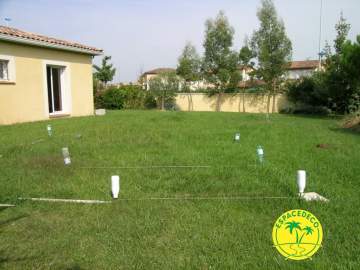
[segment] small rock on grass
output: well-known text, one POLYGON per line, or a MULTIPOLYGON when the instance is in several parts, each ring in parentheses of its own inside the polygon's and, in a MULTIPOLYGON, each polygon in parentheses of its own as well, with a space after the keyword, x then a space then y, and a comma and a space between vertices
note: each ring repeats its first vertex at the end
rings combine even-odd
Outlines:
POLYGON ((300 195, 300 198, 305 200, 306 201, 319 201, 328 202, 329 200, 315 192, 307 192, 309 193, 304 193, 300 195))

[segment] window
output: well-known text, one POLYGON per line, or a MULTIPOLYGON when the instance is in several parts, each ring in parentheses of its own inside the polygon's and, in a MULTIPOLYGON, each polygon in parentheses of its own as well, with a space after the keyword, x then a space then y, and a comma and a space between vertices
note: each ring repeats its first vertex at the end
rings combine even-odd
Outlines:
POLYGON ((9 80, 9 76, 8 72, 9 62, 8 60, 0 60, 0 80, 10 81, 9 80))
POLYGON ((0 55, 0 83, 15 83, 15 63, 14 58, 13 56, 5 55, 0 55))

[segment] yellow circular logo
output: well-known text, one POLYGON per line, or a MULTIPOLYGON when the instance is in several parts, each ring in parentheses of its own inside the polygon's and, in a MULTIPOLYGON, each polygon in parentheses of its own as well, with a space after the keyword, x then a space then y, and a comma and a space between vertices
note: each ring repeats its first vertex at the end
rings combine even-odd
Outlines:
POLYGON ((273 228, 272 237, 275 248, 284 256, 288 259, 299 260, 309 259, 317 252, 321 245, 323 237, 322 227, 318 219, 311 213, 305 210, 297 210, 288 211, 281 215, 276 221, 273 228))

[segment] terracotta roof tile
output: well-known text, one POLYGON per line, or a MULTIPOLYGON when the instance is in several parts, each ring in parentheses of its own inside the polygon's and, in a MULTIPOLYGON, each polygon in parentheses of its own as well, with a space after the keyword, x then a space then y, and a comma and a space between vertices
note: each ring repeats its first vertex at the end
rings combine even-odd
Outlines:
POLYGON ((298 69, 314 69, 318 68, 319 65, 319 61, 317 60, 307 60, 303 61, 294 61, 290 63, 289 70, 298 69))
POLYGON ((177 70, 173 68, 157 68, 149 71, 147 71, 142 75, 155 74, 159 74, 165 72, 174 72, 177 70))
POLYGON ((100 54, 102 53, 102 50, 97 48, 77 43, 54 38, 41 35, 29 32, 27 32, 13 28, 0 25, 0 35, 4 35, 10 37, 31 41, 42 43, 46 46, 47 45, 53 45, 57 46, 66 47, 69 49, 78 49, 88 51, 89 53, 100 54))

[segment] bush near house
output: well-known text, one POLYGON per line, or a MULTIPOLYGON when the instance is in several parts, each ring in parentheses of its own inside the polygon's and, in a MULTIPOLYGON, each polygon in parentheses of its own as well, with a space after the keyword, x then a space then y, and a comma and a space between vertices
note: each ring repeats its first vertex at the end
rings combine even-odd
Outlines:
POLYGON ((139 86, 129 85, 126 85, 118 87, 109 87, 104 91, 96 93, 95 98, 95 108, 103 108, 112 110, 131 109, 151 109, 156 108, 156 101, 154 96, 151 92, 145 91, 139 86))

